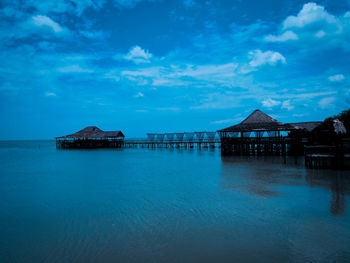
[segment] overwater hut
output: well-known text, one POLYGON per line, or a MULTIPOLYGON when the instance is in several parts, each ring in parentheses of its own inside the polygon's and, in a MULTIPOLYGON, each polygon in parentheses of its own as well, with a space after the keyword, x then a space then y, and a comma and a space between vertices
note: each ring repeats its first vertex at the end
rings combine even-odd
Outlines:
POLYGON ((328 118, 320 125, 314 129, 311 133, 311 139, 309 144, 305 148, 305 163, 307 167, 314 168, 341 168, 350 167, 350 137, 345 126, 341 120, 334 118, 328 118))
POLYGON ((311 132, 316 128, 322 124, 322 122, 320 121, 313 121, 311 122, 306 122, 292 123, 288 123, 291 125, 297 128, 299 129, 297 130, 304 130, 306 132, 311 132))
POLYGON ((288 132, 298 129, 296 126, 280 122, 259 110, 256 110, 247 117, 247 118, 240 123, 220 130, 218 131, 221 139, 221 151, 223 155, 230 154, 286 154, 290 147, 291 142, 286 139, 288 132))
POLYGON ((124 134, 120 131, 104 131, 95 126, 89 126, 75 133, 66 136, 56 137, 56 147, 59 148, 118 148, 122 147, 124 140, 124 134))

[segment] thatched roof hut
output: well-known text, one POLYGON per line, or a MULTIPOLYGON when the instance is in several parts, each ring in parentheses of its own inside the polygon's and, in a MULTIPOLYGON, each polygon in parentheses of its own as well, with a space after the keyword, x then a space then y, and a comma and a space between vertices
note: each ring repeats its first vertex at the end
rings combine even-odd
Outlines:
POLYGON ((241 132, 262 131, 260 132, 267 131, 288 131, 296 129, 298 129, 294 126, 289 124, 285 124, 278 121, 274 119, 268 115, 257 109, 252 113, 244 120, 240 123, 236 125, 231 126, 218 131, 219 132, 241 132))
POLYGON ((311 122, 306 122, 292 123, 288 123, 291 125, 299 129, 306 130, 304 131, 310 132, 314 130, 316 128, 322 124, 322 122, 318 121, 315 121, 311 122))
POLYGON ((66 139, 64 138, 70 139, 68 138, 75 139, 89 139, 118 138, 125 138, 124 134, 120 131, 104 131, 95 126, 89 126, 75 133, 69 135, 58 137, 56 138, 59 139, 66 139))

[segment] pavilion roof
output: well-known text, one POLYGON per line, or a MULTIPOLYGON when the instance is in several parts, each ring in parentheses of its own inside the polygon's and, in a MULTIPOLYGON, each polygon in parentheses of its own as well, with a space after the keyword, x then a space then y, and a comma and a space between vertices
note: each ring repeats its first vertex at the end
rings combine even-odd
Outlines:
POLYGON ((56 138, 102 138, 121 137, 125 137, 123 133, 120 131, 104 131, 95 126, 89 126, 75 133, 69 135, 58 137, 56 138))
POLYGON ((257 109, 252 113, 244 120, 241 123, 219 130, 219 132, 237 132, 244 131, 242 132, 255 131, 287 131, 291 130, 298 129, 298 128, 292 125, 282 123, 274 119, 270 116, 257 109))
POLYGON ((306 122, 292 123, 288 123, 291 125, 299 129, 303 129, 310 132, 311 131, 322 124, 322 122, 320 121, 315 121, 311 122, 306 122))

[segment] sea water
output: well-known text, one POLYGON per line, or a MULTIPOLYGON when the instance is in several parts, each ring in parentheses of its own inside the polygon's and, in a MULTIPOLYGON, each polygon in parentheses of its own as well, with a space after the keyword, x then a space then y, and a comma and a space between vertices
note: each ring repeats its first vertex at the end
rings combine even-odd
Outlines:
POLYGON ((0 143, 0 262, 211 262, 350 262, 350 174, 345 171, 315 170, 304 169, 303 159, 271 157, 221 157, 220 150, 150 149, 56 150, 54 141, 11 141, 0 143))

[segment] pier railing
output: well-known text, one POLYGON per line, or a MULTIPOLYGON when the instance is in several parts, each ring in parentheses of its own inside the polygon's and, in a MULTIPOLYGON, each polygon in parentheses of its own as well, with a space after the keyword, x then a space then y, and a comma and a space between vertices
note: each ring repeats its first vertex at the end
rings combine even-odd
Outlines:
POLYGON ((153 138, 131 139, 125 139, 123 146, 126 148, 191 148, 198 147, 196 148, 208 147, 213 148, 220 147, 220 142, 221 142, 219 138, 205 138, 207 139, 199 138, 191 138, 191 140, 181 139, 171 138, 173 137, 156 139, 152 137, 153 138))

